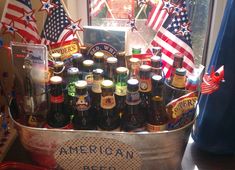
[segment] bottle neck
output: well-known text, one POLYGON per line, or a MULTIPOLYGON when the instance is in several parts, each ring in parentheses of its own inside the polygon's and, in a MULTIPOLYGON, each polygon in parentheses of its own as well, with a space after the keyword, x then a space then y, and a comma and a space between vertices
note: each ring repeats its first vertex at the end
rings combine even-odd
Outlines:
POLYGON ((128 77, 127 73, 118 73, 117 76, 116 81, 115 94, 119 96, 125 96, 127 92, 127 81, 128 77))
POLYGON ((129 105, 138 105, 141 101, 140 95, 138 89, 137 91, 133 91, 127 90, 126 100, 126 104, 129 105))

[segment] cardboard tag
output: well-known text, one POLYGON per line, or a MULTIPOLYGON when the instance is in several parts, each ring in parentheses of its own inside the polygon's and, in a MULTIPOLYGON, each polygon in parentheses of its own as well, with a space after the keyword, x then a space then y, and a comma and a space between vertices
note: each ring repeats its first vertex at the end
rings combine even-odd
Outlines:
POLYGON ((70 140, 60 145, 54 155, 55 158, 60 167, 71 170, 92 170, 96 169, 109 170, 115 170, 134 169, 136 170, 141 169, 141 159, 139 154, 136 149, 131 146, 116 140, 107 138, 91 137, 83 137, 78 139, 70 140))

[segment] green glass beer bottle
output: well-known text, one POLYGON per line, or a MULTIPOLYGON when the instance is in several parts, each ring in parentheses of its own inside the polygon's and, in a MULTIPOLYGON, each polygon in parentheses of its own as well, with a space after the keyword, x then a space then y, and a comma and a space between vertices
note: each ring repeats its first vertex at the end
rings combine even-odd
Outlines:
POLYGON ((78 68, 74 67, 70 67, 67 71, 67 86, 66 90, 67 92, 66 98, 65 100, 67 104, 66 103, 67 108, 67 112, 71 117, 74 113, 74 104, 76 100, 76 92, 75 81, 76 83, 79 79, 78 74, 79 76, 79 72, 78 68))
POLYGON ((116 70, 116 79, 115 90, 115 94, 117 109, 118 113, 120 116, 120 118, 123 114, 125 108, 125 104, 127 89, 128 72, 128 69, 125 67, 118 67, 116 70))

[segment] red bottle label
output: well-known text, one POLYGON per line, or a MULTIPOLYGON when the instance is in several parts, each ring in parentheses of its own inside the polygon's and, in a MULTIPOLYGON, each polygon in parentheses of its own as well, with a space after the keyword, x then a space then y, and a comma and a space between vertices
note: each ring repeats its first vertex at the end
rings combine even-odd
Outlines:
POLYGON ((50 98, 50 102, 53 103, 62 103, 64 100, 64 96, 63 95, 57 96, 52 96, 51 94, 50 98))

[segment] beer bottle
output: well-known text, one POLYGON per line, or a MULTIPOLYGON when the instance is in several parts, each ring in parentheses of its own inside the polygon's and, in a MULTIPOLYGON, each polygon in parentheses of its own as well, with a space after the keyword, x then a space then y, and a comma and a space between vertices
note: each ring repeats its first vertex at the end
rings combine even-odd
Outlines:
POLYGON ((151 57, 151 68, 152 66, 151 71, 151 76, 156 75, 154 74, 162 76, 163 80, 165 77, 165 75, 162 69, 162 63, 161 58, 162 57, 158 56, 155 55, 151 57))
POLYGON ((95 53, 93 57, 94 65, 94 69, 99 68, 100 69, 104 69, 104 56, 105 56, 103 52, 102 52, 99 51, 95 53))
POLYGON ((101 82, 105 79, 103 78, 104 76, 104 71, 101 69, 96 69, 94 70, 93 71, 93 78, 94 78, 92 87, 91 91, 93 92, 91 93, 92 99, 92 108, 95 113, 99 113, 100 111, 100 105, 101 91, 102 93, 101 88, 101 82))
POLYGON ((161 58, 162 54, 162 48, 159 46, 155 47, 152 47, 152 51, 155 56, 160 56, 161 58))
POLYGON ((76 110, 73 117, 72 121, 74 129, 81 130, 92 130, 96 129, 96 124, 94 114, 91 109, 91 99, 89 94, 87 90, 87 82, 84 80, 80 80, 75 83, 76 89, 76 105, 75 103, 76 110))
POLYGON ((111 81, 115 82, 115 74, 117 66, 117 58, 113 57, 108 57, 107 60, 107 64, 106 75, 106 79, 113 80, 111 81))
POLYGON ((182 68, 183 67, 183 63, 184 57, 182 53, 175 53, 174 56, 173 64, 171 70, 170 80, 172 81, 172 79, 175 74, 175 72, 177 68, 182 68))
POLYGON ((54 76, 50 78, 50 107, 49 112, 47 115, 47 124, 49 124, 45 127, 52 128, 61 128, 66 129, 71 128, 70 121, 70 117, 68 113, 66 112, 64 104, 64 98, 62 86, 62 78, 58 76, 54 76))
POLYGON ((113 91, 113 82, 110 80, 103 80, 101 84, 102 93, 101 96, 101 100, 100 104, 101 110, 98 114, 97 112, 98 122, 98 127, 102 130, 110 130, 108 131, 117 130, 121 130, 119 129, 120 125, 120 118, 116 110, 116 104, 115 97, 113 91))
POLYGON ((88 52, 90 47, 85 45, 84 45, 80 47, 80 52, 82 55, 84 59, 93 59, 88 56, 88 52))
POLYGON ((117 67, 127 67, 126 60, 126 55, 125 51, 121 51, 117 53, 116 56, 118 62, 117 63, 117 67))
POLYGON ((73 67, 75 67, 79 69, 80 71, 84 70, 82 69, 83 65, 83 61, 85 60, 82 54, 80 53, 76 53, 72 54, 72 59, 73 67))
POLYGON ((164 86, 165 92, 165 104, 167 104, 171 101, 182 96, 187 93, 187 90, 185 90, 186 82, 186 69, 182 68, 177 68, 171 82, 170 83, 166 81, 165 84, 165 88, 164 86))
POLYGON ((59 76, 63 78, 64 76, 64 68, 65 70, 64 62, 62 61, 55 61, 53 66, 54 70, 54 76, 59 76))
POLYGON ((83 63, 83 70, 84 68, 83 75, 83 80, 87 81, 88 87, 88 91, 90 92, 92 86, 93 80, 93 75, 92 71, 93 71, 94 64, 93 60, 84 60, 83 63))
POLYGON ((151 132, 162 131, 167 129, 167 125, 169 118, 165 109, 165 107, 163 99, 163 89, 164 83, 162 77, 159 75, 156 75, 152 76, 152 87, 155 87, 152 89, 151 102, 151 109, 148 113, 147 124, 147 130, 151 132))
POLYGON ((116 70, 117 75, 116 76, 115 92, 115 96, 117 105, 117 110, 120 116, 120 118, 123 114, 125 108, 125 104, 127 89, 128 72, 128 69, 125 67, 118 67, 116 70))
POLYGON ((150 108, 151 92, 152 88, 151 81, 151 74, 150 76, 151 70, 151 66, 147 65, 141 65, 140 68, 140 73, 139 75, 140 79, 139 90, 141 101, 140 105, 141 105, 142 108, 146 110, 146 112, 148 112, 150 108))
POLYGON ((122 125, 121 129, 124 131, 141 131, 145 130, 145 116, 140 106, 141 101, 139 93, 139 81, 136 79, 129 79, 127 82, 127 87, 126 104, 123 116, 122 117, 122 125))
POLYGON ((130 69, 129 78, 139 79, 139 71, 140 63, 140 59, 132 57, 129 61, 130 61, 130 69))
POLYGON ((74 104, 76 100, 76 91, 75 82, 76 82, 79 80, 78 75, 79 71, 78 68, 74 67, 70 67, 67 71, 67 76, 68 80, 67 87, 66 91, 67 91, 66 99, 65 100, 67 104, 67 113, 71 116, 73 115, 74 111, 74 104))

